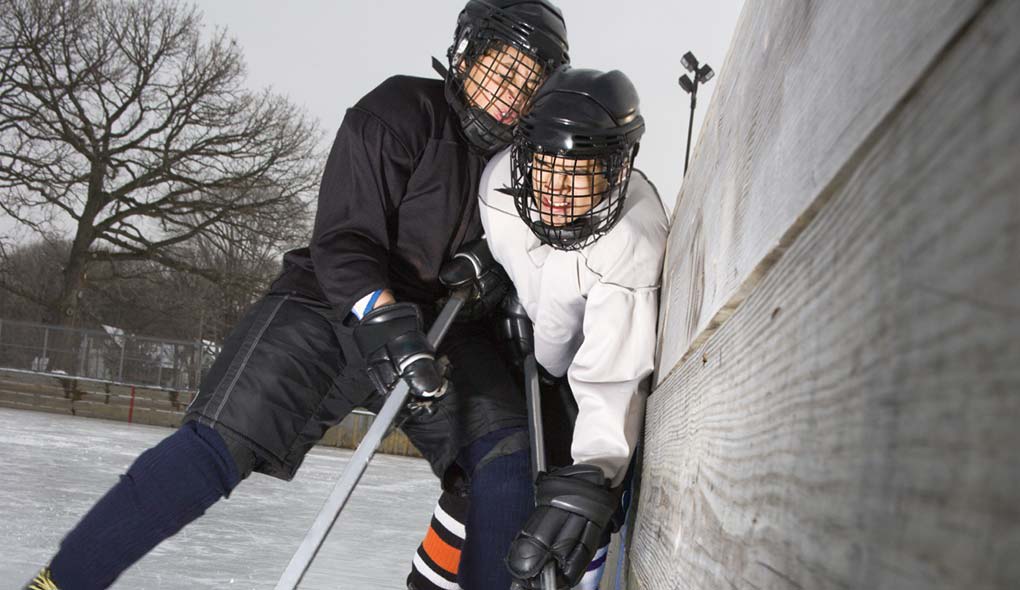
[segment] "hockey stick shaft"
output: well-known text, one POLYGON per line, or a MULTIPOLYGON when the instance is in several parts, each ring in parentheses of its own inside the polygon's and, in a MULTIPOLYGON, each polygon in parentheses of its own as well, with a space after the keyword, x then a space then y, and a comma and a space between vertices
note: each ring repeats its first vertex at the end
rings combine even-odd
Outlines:
MULTIPOLYGON (((409 392, 407 382, 400 380, 389 394, 382 408, 346 466, 340 477, 289 563, 275 588, 277 590, 296 590, 337 520, 375 453, 400 411, 405 405, 409 392)), ((466 294, 462 292, 453 292, 426 336, 434 349, 439 345, 466 299, 466 294)))
MULTIPOLYGON (((533 475, 536 479, 539 474, 547 470, 543 427, 539 378, 535 356, 532 352, 524 360, 526 399, 528 410, 528 420, 532 455, 533 475)), ((542 583, 544 590, 556 590, 555 563, 549 562, 542 570, 542 583)))

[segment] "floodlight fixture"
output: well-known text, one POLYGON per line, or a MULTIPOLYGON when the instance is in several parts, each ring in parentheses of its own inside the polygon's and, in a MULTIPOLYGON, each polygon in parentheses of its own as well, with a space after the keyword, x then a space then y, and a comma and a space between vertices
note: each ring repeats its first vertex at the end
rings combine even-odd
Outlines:
POLYGON ((682 66, 689 71, 695 72, 698 67, 699 63, 697 59, 692 52, 688 51, 682 56, 681 61, 682 66))
POLYGON ((689 156, 693 127, 693 120, 697 102, 697 92, 699 84, 706 83, 714 77, 715 73, 708 64, 701 65, 692 52, 688 51, 681 57, 681 65, 693 75, 684 74, 677 80, 683 90, 691 96, 689 125, 684 164, 684 174, 686 175, 689 160, 689 156))
POLYGON ((711 67, 707 63, 697 72, 697 77, 701 83, 706 83, 712 79, 715 74, 711 67))

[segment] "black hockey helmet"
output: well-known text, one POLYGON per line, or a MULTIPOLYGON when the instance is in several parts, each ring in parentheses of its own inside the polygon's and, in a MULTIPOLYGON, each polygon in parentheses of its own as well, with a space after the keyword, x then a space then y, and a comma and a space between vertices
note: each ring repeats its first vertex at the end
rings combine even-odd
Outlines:
POLYGON ((511 156, 512 192, 518 213, 542 242, 560 250, 576 250, 591 244, 611 229, 621 216, 634 160, 644 128, 637 92, 630 80, 620 71, 605 72, 589 69, 576 69, 564 66, 552 74, 537 93, 528 112, 523 116, 516 134, 511 156))
POLYGON ((445 75, 447 100, 459 118, 465 136, 472 146, 488 155, 512 142, 512 131, 535 91, 550 72, 569 61, 565 22, 559 9, 546 0, 470 0, 459 15, 453 44, 448 51, 448 70, 445 75))

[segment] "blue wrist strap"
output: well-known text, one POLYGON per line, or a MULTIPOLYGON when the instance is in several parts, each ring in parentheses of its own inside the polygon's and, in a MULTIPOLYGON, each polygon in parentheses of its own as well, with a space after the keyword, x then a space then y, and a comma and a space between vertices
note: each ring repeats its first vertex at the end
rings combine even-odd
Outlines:
POLYGON ((367 314, 373 310, 375 305, 382 293, 384 289, 379 289, 362 298, 353 305, 351 312, 360 320, 367 314))

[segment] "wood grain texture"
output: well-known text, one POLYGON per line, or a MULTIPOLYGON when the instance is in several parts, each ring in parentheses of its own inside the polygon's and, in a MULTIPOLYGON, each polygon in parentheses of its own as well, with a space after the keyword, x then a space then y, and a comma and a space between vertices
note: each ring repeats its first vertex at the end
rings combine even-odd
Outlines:
POLYGON ((631 556, 630 587, 643 590, 706 589, 1003 590, 1020 588, 1020 251, 1020 35, 1020 2, 1004 0, 987 5, 956 38, 842 179, 831 198, 732 316, 661 385, 648 402, 642 488, 631 556))
POLYGON ((728 317, 821 207, 843 170, 857 159, 855 154, 880 130, 888 114, 901 102, 947 44, 984 3, 977 0, 879 0, 814 2, 798 0, 747 2, 720 75, 692 163, 675 208, 664 266, 657 382, 661 382, 684 356, 703 342, 728 317))

